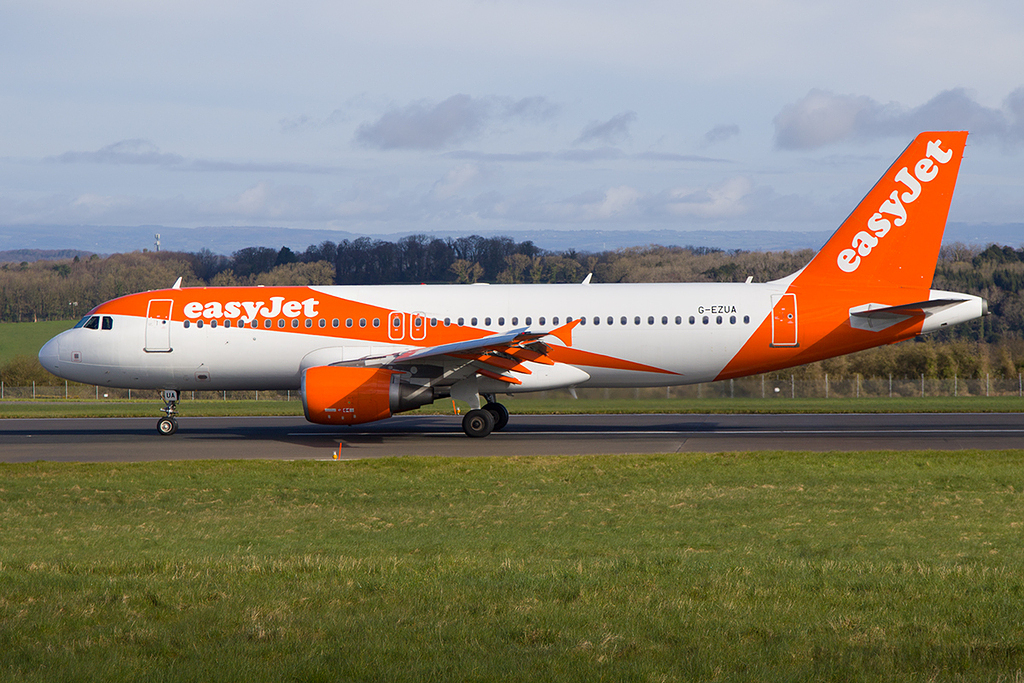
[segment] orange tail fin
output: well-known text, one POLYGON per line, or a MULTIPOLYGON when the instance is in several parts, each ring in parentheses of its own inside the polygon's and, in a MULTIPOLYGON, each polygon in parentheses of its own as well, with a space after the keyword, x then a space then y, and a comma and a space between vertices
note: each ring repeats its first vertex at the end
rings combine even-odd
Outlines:
POLYGON ((871 287, 930 288, 953 192, 964 151, 968 132, 923 132, 912 142, 837 230, 817 255, 796 277, 801 285, 813 283, 841 287, 871 287))

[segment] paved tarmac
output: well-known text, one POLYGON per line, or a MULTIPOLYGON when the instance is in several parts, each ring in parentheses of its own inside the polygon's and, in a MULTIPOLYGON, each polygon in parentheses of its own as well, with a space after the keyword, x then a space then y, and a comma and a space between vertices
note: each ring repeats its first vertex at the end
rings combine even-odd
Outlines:
POLYGON ((339 460, 396 456, 511 456, 783 450, 819 451, 941 449, 1008 449, 1024 447, 1024 414, 973 413, 969 414, 683 415, 513 415, 506 429, 483 439, 470 439, 461 432, 460 419, 452 416, 399 416, 377 423, 341 428, 312 425, 300 417, 247 417, 179 418, 179 432, 169 437, 156 434, 156 418, 0 419, 0 462, 62 461, 111 462, 204 459, 332 459, 341 446, 339 460))

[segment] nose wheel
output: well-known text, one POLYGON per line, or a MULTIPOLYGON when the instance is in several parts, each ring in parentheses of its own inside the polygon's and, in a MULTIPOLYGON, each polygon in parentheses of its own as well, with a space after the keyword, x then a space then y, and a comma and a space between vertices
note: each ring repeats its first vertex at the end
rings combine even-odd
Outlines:
POLYGON ((160 410, 165 413, 165 417, 159 419, 157 423, 157 430, 160 435, 167 436, 172 435, 178 430, 178 424, 175 417, 177 413, 177 403, 179 399, 179 392, 176 390, 164 390, 163 395, 165 406, 160 410))

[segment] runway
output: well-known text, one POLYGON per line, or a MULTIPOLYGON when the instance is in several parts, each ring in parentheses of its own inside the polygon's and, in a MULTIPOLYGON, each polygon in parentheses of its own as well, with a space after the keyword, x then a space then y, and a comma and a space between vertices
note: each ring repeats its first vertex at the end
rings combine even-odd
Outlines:
POLYGON ((696 415, 682 414, 632 415, 513 415, 506 429, 483 439, 470 439, 461 432, 460 419, 452 416, 399 416, 377 423, 346 428, 316 426, 299 417, 241 417, 181 418, 179 433, 169 437, 157 435, 153 418, 0 419, 0 462, 62 461, 69 462, 120 462, 201 459, 331 459, 355 459, 397 456, 514 456, 786 450, 822 451, 939 449, 944 450, 977 449, 990 450, 1020 448, 1024 443, 1024 413, 927 414, 876 414, 696 415))

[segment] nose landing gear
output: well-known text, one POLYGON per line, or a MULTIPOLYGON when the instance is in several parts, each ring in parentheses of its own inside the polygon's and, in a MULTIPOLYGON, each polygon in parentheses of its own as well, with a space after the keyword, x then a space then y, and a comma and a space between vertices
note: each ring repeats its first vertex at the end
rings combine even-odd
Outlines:
POLYGON ((159 419, 157 425, 157 430, 160 435, 168 436, 173 434, 178 430, 178 425, 175 417, 177 413, 177 403, 179 399, 179 392, 176 390, 164 390, 163 395, 165 406, 160 410, 165 413, 165 417, 159 419))

